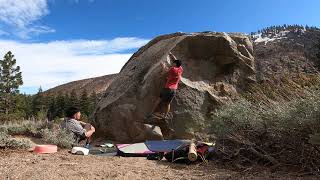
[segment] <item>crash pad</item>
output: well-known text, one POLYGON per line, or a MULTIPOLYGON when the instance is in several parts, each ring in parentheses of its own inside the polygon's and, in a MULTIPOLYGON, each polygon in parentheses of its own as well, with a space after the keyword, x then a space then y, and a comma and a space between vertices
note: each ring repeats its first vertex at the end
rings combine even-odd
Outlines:
POLYGON ((132 144, 116 144, 117 149, 123 153, 128 154, 147 154, 145 155, 152 153, 153 153, 153 152, 149 150, 145 143, 136 143, 132 144))
POLYGON ((154 152, 171 152, 172 150, 176 150, 183 147, 188 146, 190 144, 191 140, 162 140, 158 141, 152 140, 154 141, 146 141, 145 143, 148 149, 149 149, 154 152))

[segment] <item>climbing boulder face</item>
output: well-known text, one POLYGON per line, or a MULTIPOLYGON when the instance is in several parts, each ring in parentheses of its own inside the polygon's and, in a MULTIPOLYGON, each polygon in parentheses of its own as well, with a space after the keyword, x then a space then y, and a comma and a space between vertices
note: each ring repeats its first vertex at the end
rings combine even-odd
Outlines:
POLYGON ((224 104, 229 103, 237 97, 238 93, 244 90, 248 84, 255 81, 255 73, 253 51, 252 44, 247 36, 243 34, 231 34, 211 32, 204 33, 193 33, 189 34, 181 33, 176 33, 157 37, 141 48, 133 55, 110 85, 101 99, 95 112, 93 122, 96 127, 97 135, 120 142, 136 142, 153 139, 162 139, 161 132, 157 128, 141 123, 146 115, 150 114, 156 100, 159 96, 160 91, 164 87, 166 76, 162 67, 161 63, 165 63, 168 67, 172 65, 168 56, 170 50, 177 58, 182 60, 184 71, 176 96, 171 104, 171 112, 173 117, 170 125, 175 131, 174 138, 192 138, 192 136, 203 133, 206 126, 211 119, 212 110, 224 104))

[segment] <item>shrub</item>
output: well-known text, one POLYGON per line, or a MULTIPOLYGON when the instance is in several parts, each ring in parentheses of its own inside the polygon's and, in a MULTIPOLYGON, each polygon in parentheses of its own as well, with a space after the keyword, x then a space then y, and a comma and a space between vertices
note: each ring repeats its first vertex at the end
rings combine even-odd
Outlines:
POLYGON ((265 165, 277 165, 278 168, 283 164, 301 168, 301 170, 319 174, 320 160, 320 148, 315 144, 309 143, 310 135, 320 133, 320 92, 316 90, 303 98, 295 99, 289 102, 281 103, 274 103, 269 106, 260 106, 251 103, 245 100, 241 100, 230 105, 221 108, 214 114, 211 126, 211 130, 217 138, 217 152, 221 160, 229 160, 245 165, 253 165, 257 163, 261 163, 265 165))
POLYGON ((5 132, 1 132, 0 130, 0 147, 2 148, 6 147, 6 143, 9 141, 7 140, 11 137, 5 132))
POLYGON ((60 146, 58 147, 66 148, 70 148, 73 144, 75 141, 73 134, 68 132, 67 131, 62 129, 58 130, 50 129, 44 129, 41 134, 42 134, 42 137, 45 142, 54 144, 60 146))
POLYGON ((17 149, 27 149, 31 147, 32 142, 30 140, 24 139, 17 139, 11 138, 11 136, 4 132, 0 132, 0 148, 4 148, 17 149))
POLYGON ((3 126, 0 126, 0 134, 1 132, 8 133, 7 127, 3 126))
POLYGON ((9 139, 6 145, 6 148, 15 149, 27 149, 31 147, 32 146, 32 142, 30 140, 26 139, 16 139, 13 138, 9 139))
POLYGON ((249 102, 243 99, 237 102, 226 107, 222 107, 220 111, 217 111, 214 115, 211 127, 212 132, 218 137, 221 138, 227 135, 227 134, 236 133, 240 133, 244 130, 260 129, 262 124, 258 114, 254 111, 255 107, 249 102))

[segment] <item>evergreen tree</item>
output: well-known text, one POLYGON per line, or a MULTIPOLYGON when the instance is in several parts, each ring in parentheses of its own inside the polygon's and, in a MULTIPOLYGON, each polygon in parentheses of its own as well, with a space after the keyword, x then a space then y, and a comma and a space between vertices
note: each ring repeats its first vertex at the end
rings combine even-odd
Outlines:
POLYGON ((33 113, 32 115, 32 101, 33 97, 30 95, 28 95, 24 94, 23 96, 24 100, 24 104, 23 108, 26 115, 25 118, 28 119, 31 117, 32 117, 33 113))
POLYGON ((54 119, 57 115, 56 109, 57 109, 56 103, 56 99, 55 96, 48 96, 47 98, 48 106, 47 117, 49 121, 55 120, 54 119))
POLYGON ((96 109, 98 102, 98 97, 95 91, 93 91, 91 95, 89 97, 90 104, 88 117, 92 116, 94 112, 95 108, 96 109))
POLYGON ((56 98, 55 117, 59 117, 60 118, 64 117, 66 106, 65 100, 63 95, 58 95, 56 98))
POLYGON ((45 99, 43 96, 42 92, 43 92, 41 87, 40 87, 37 94, 35 95, 34 96, 32 102, 32 111, 34 116, 35 114, 35 116, 40 112, 44 112, 46 108, 46 104, 45 99))
POLYGON ((81 112, 88 116, 89 116, 91 112, 90 111, 90 107, 92 103, 91 103, 86 90, 83 90, 83 91, 80 97, 80 108, 81 112))
POLYGON ((90 97, 91 105, 91 107, 90 110, 92 114, 95 109, 98 103, 98 97, 95 91, 93 91, 90 97))
POLYGON ((22 75, 20 71, 20 67, 16 65, 16 59, 15 59, 13 54, 9 51, 6 55, 5 53, 4 59, 0 61, 0 98, 1 102, 0 107, 0 111, 5 112, 3 113, 8 114, 13 108, 13 99, 15 94, 19 93, 19 89, 18 91, 19 86, 23 84, 22 75))
POLYGON ((17 94, 13 96, 14 104, 13 110, 12 112, 16 115, 23 118, 27 119, 33 116, 32 109, 32 97, 31 95, 21 94, 17 94))
POLYGON ((80 108, 79 107, 80 105, 79 101, 78 96, 75 90, 73 89, 70 94, 70 100, 69 98, 70 102, 70 105, 76 107, 80 108))

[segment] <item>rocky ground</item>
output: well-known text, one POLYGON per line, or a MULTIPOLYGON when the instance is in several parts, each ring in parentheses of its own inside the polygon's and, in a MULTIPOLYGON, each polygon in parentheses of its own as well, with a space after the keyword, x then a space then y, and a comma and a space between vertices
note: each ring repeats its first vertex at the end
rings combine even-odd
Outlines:
POLYGON ((250 170, 250 172, 239 172, 233 171, 219 167, 212 161, 208 164, 194 164, 190 165, 180 164, 174 164, 164 161, 154 161, 141 157, 107 157, 91 155, 88 156, 74 155, 69 154, 67 150, 62 150, 57 153, 40 155, 31 152, 23 151, 16 151, 0 150, 0 179, 317 179, 314 177, 298 177, 283 173, 271 173, 265 169, 250 170))

